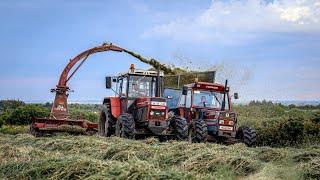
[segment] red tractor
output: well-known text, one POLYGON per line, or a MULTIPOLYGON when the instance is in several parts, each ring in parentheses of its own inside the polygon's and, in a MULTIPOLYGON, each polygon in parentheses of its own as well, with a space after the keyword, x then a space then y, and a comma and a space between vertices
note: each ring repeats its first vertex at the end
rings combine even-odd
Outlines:
POLYGON ((163 84, 163 73, 159 71, 148 71, 135 69, 133 65, 132 65, 129 72, 121 74, 116 77, 106 77, 106 88, 111 89, 116 93, 115 97, 108 97, 104 98, 99 125, 99 133, 103 136, 110 136, 114 135, 125 138, 135 138, 149 136, 157 136, 161 139, 167 139, 169 136, 179 140, 183 140, 187 139, 188 131, 188 127, 186 119, 181 116, 169 117, 166 98, 162 98, 163 84))
MULTIPOLYGON (((170 97, 168 101, 170 112, 178 116, 186 118, 189 124, 189 140, 195 142, 201 142, 210 141, 230 143, 239 142, 243 142, 248 146, 252 146, 255 144, 257 135, 255 129, 245 126, 241 127, 237 127, 237 114, 232 109, 231 97, 229 93, 229 88, 226 81, 225 85, 215 83, 199 82, 197 80, 193 83, 189 84, 183 86, 182 90, 169 89, 165 89, 164 93, 166 97, 170 97)), ((238 94, 235 93, 233 98, 238 99, 238 94)))

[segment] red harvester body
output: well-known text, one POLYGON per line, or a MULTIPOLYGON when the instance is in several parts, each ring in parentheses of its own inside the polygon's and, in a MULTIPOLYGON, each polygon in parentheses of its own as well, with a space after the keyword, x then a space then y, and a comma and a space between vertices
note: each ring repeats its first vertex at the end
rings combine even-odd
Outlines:
POLYGON ((80 119, 74 120, 75 119, 70 119, 68 109, 68 101, 67 103, 69 87, 68 88, 67 83, 75 73, 86 60, 92 54, 100 52, 109 51, 123 52, 125 50, 115 45, 105 43, 100 46, 95 47, 87 50, 81 53, 69 61, 69 62, 61 74, 58 84, 55 89, 50 90, 56 93, 55 98, 51 110, 50 116, 43 118, 33 118, 30 130, 31 133, 36 136, 41 136, 48 133, 57 132, 71 132, 89 134, 94 133, 98 131, 98 124, 89 121, 84 119, 80 119), (75 66, 78 62, 80 62, 73 72, 69 75, 70 70, 75 66))

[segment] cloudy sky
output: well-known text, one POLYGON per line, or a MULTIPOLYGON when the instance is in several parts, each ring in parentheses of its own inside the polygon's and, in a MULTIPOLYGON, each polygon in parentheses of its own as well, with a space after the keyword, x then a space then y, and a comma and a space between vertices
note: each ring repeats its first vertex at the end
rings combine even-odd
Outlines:
MULTIPOLYGON (((48 91, 57 84, 59 74, 67 63, 69 59, 86 49, 100 44, 104 42, 111 42, 125 48, 133 50, 147 57, 152 57, 177 66, 203 70, 218 68, 218 80, 222 81, 227 78, 231 81, 231 90, 239 92, 242 100, 262 99, 275 100, 320 100, 320 0, 165 0, 123 0, 111 1, 93 0, 89 1, 81 0, 57 1, 41 0, 1 0, 0 5, 0 50, 1 54, 0 79, 0 99, 18 99, 30 101, 52 101, 53 95, 48 91)), ((149 68, 125 54, 112 52, 93 55, 81 68, 71 81, 69 85, 75 92, 70 95, 70 100, 98 100, 112 94, 104 88, 104 76, 109 75, 115 75, 119 72, 126 71, 131 63, 135 63, 138 68, 149 68)))

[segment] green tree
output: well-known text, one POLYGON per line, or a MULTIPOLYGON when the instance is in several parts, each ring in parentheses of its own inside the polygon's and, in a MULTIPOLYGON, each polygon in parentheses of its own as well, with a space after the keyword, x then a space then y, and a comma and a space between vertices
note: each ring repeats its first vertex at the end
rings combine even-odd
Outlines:
POLYGON ((0 112, 11 110, 15 109, 21 106, 24 106, 25 104, 24 102, 17 100, 0 100, 0 112))
POLYGON ((5 121, 2 119, 2 115, 0 115, 0 129, 2 127, 5 121))
POLYGON ((6 120, 6 122, 7 124, 22 125, 30 124, 33 117, 45 117, 49 115, 49 109, 47 108, 45 108, 39 105, 34 105, 28 104, 30 105, 22 106, 21 106, 12 111, 12 112, 6 120))

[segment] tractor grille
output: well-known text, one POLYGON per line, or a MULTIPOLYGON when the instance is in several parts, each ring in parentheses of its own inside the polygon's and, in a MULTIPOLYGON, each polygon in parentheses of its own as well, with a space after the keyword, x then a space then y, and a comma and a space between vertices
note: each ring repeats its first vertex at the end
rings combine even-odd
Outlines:
POLYGON ((230 112, 232 113, 226 112, 221 112, 219 118, 220 119, 224 119, 235 120, 235 113, 230 112))
POLYGON ((235 123, 236 119, 236 114, 231 112, 232 113, 226 112, 221 112, 219 118, 219 130, 226 131, 234 131, 234 127, 236 122, 235 123))
POLYGON ((161 110, 163 109, 151 109, 150 112, 150 119, 159 120, 165 120, 166 118, 166 111, 165 109, 161 110))

